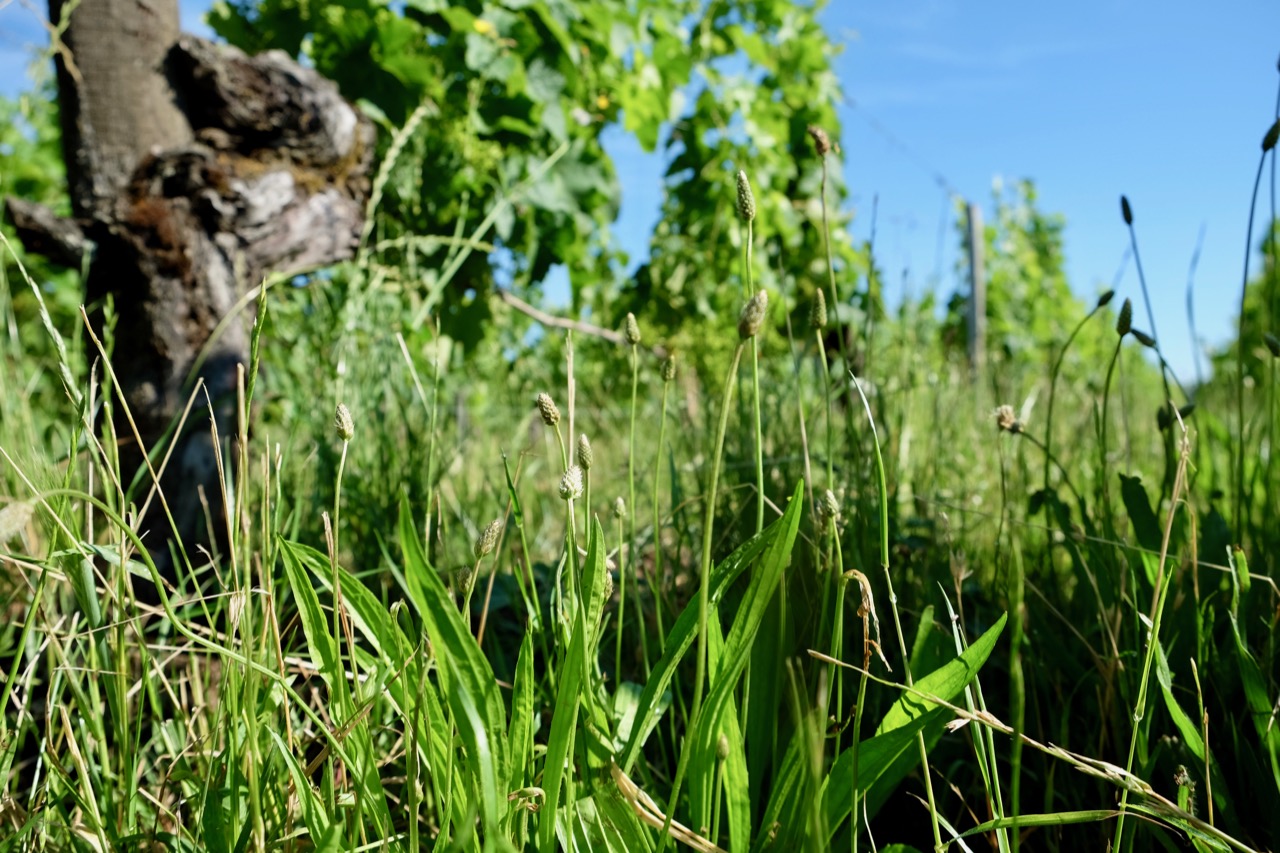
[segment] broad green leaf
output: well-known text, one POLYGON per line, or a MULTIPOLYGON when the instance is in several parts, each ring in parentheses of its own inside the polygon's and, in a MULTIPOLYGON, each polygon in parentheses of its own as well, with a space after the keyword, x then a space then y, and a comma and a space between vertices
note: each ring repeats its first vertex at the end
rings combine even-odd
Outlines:
POLYGON ((1173 694, 1171 674, 1165 652, 1161 644, 1157 644, 1156 653, 1156 675, 1165 701, 1165 705, 1186 746, 1202 765, 1205 757, 1203 740, 1199 729, 1185 713, 1173 694))
MULTIPOLYGON (((720 716, 717 737, 724 737, 729 751, 720 769, 718 758, 714 770, 723 769, 722 794, 727 813, 731 850, 748 850, 750 843, 750 821, 749 790, 745 750, 739 722, 737 705, 732 696, 720 716)), ((688 789, 691 813, 696 816, 696 825, 710 826, 712 806, 720 772, 696 773, 690 772, 688 789)), ((708 622, 708 635, 710 658, 709 671, 714 682, 723 669, 725 639, 717 614, 711 613, 708 622)))
MULTIPOLYGON (((915 681, 914 689, 919 692, 938 697, 948 702, 959 694, 975 676, 994 648, 1007 620, 1007 612, 962 654, 940 668, 915 681)), ((882 734, 904 725, 912 719, 935 708, 936 704, 912 693, 904 692, 882 719, 876 733, 882 734)))
POLYGON ((510 725, 508 737, 509 755, 509 774, 507 784, 508 793, 527 786, 526 773, 533 756, 534 682, 532 632, 527 629, 520 649, 514 678, 510 725))
POLYGON ((725 644, 720 671, 712 683, 698 718, 694 723, 694 732, 691 739, 687 738, 684 748, 694 750, 688 765, 691 780, 701 773, 714 772, 716 743, 721 715, 729 706, 733 692, 750 657, 751 648, 766 610, 785 569, 789 565, 803 503, 803 481, 799 481, 782 517, 775 524, 782 525, 752 575, 740 602, 725 644))
POLYGON ((622 853, 653 850, 652 842, 637 818, 612 786, 602 786, 596 793, 576 801, 571 817, 569 811, 562 809, 557 817, 557 834, 562 849, 568 851, 622 853))
POLYGON ((1252 719, 1261 744, 1268 754, 1276 788, 1280 792, 1280 726, 1275 725, 1272 716, 1273 702, 1267 692, 1267 682, 1240 632, 1238 622, 1234 615, 1229 615, 1236 652, 1236 657, 1249 715, 1252 719))
POLYGON ((506 780, 506 709, 493 672, 439 576, 428 564, 406 502, 402 502, 400 512, 400 540, 405 562, 405 575, 420 611, 437 660, 446 698, 453 710, 476 775, 477 792, 481 797, 480 810, 488 829, 495 833, 508 808, 505 793, 499 792, 500 780, 506 780))
MULTIPOLYGON (((858 788, 862 794, 884 785, 883 780, 889 780, 888 789, 896 788, 902 778, 892 772, 901 755, 912 755, 918 760, 917 743, 918 735, 929 727, 943 724, 950 716, 950 712, 942 708, 934 707, 929 711, 913 718, 901 726, 868 739, 860 744, 857 759, 858 788)), ((851 812, 854 777, 854 756, 852 750, 845 750, 829 772, 823 794, 829 832, 834 833, 851 812)))
POLYGON ((641 822, 633 808, 620 794, 615 786, 609 785, 598 786, 593 798, 596 810, 602 821, 612 826, 623 845, 618 849, 625 852, 647 853, 655 849, 653 838, 654 832, 641 822))
MULTIPOLYGON (((453 748, 453 736, 448 726, 434 686, 425 676, 425 671, 418 659, 410 660, 407 651, 412 645, 399 625, 394 624, 388 612, 368 588, 346 570, 339 568, 345 607, 353 625, 390 667, 390 674, 398 677, 388 677, 385 689, 396 707, 406 717, 422 703, 427 710, 416 720, 426 759, 439 787, 445 788, 448 757, 453 748)), ((280 551, 305 566, 321 589, 329 592, 332 582, 327 557, 309 546, 281 539, 280 551)), ((461 778, 459 762, 454 762, 454 791, 459 789, 457 780, 461 778)), ((453 816, 459 819, 463 813, 458 809, 453 816)), ((357 649, 357 655, 363 654, 363 649, 357 649)))
MULTIPOLYGON (((636 721, 629 740, 618 761, 624 772, 629 774, 648 734, 652 731, 658 709, 679 663, 696 638, 698 623, 698 603, 694 600, 687 605, 669 631, 661 658, 654 666, 639 700, 636 721)), ((764 530, 744 543, 711 571, 709 598, 713 602, 718 602, 726 589, 776 538, 784 521, 780 518, 764 530)))
POLYGON ((1159 522, 1153 510, 1140 478, 1123 475, 1120 475, 1122 497, 1141 550, 1139 555, 1142 561, 1147 579, 1153 589, 1156 585, 1159 560, 1158 555, 1162 547, 1163 535, 1159 522))
POLYGON ((603 546, 603 533, 598 520, 593 518, 588 539, 587 556, 583 565, 583 586, 588 608, 577 607, 573 608, 572 627, 567 654, 563 663, 545 759, 542 786, 545 792, 545 799, 538 825, 538 848, 544 853, 550 853, 555 841, 557 824, 561 822, 561 797, 566 771, 572 776, 571 759, 581 700, 589 692, 582 688, 589 676, 587 669, 587 639, 592 630, 587 621, 587 610, 595 607, 595 599, 602 596, 604 567, 603 546))
MULTIPOLYGON (((500 790, 502 781, 501 770, 494 756, 495 747, 502 743, 505 732, 501 729, 489 729, 469 688, 468 679, 449 674, 453 687, 448 698, 477 776, 480 799, 480 809, 487 836, 496 837, 500 832, 500 820, 505 817, 506 792, 500 790)), ((437 658, 446 671, 455 669, 460 663, 448 655, 437 658)))
POLYGON ((296 758, 281 736, 273 730, 268 729, 267 733, 276 745, 293 784, 295 793, 301 805, 303 817, 311 837, 318 840, 324 836, 331 826, 327 811, 296 758))
MULTIPOLYGON (((808 805, 803 800, 805 773, 801 763, 802 733, 797 731, 774 778, 772 795, 753 848, 756 852, 770 846, 763 841, 772 833, 776 833, 775 849, 791 849, 800 844, 806 825, 805 811, 808 805)), ((931 713, 917 717, 894 731, 862 741, 858 753, 858 772, 863 792, 880 779, 903 752, 915 748, 916 737, 925 727, 946 720, 945 709, 936 709, 931 713)), ((831 768, 821 794, 827 815, 827 826, 833 833, 850 814, 852 801, 854 753, 847 749, 831 768)))
MULTIPOLYGON (((341 669, 336 643, 329 629, 329 625, 313 584, 295 549, 285 544, 280 551, 287 579, 298 607, 299 617, 307 643, 309 656, 328 684, 335 697, 341 701, 346 695, 346 679, 341 669)), ((344 717, 351 709, 347 707, 340 709, 344 717)))
MULTIPOLYGON (((299 614, 310 652, 334 694, 340 724, 358 716, 356 705, 349 692, 347 677, 338 654, 338 646, 330 632, 314 586, 302 558, 306 552, 282 540, 280 550, 287 577, 299 607, 299 614)), ((391 820, 377 767, 377 759, 367 723, 357 723, 347 735, 339 754, 351 775, 359 781, 361 795, 366 799, 370 814, 383 828, 390 829, 391 820)), ((384 623, 384 629, 389 629, 389 619, 371 611, 381 608, 364 585, 339 569, 339 577, 343 590, 344 605, 355 622, 354 608, 346 607, 354 602, 361 602, 368 617, 384 623)), ((380 678, 367 684, 375 690, 386 679, 380 678)), ((316 568, 314 573, 318 576, 331 573, 326 564, 324 571, 316 568)), ((384 643, 394 648, 394 640, 389 636, 384 643)))

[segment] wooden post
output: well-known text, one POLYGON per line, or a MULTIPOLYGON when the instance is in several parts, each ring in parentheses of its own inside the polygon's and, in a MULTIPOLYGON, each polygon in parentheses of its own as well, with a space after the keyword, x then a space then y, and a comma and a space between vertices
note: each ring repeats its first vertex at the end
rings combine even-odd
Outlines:
POLYGON ((967 202, 966 209, 971 293, 969 303, 967 350, 969 362, 975 377, 981 374, 985 364, 986 302, 986 287, 983 255, 984 243, 982 215, 979 207, 967 202))

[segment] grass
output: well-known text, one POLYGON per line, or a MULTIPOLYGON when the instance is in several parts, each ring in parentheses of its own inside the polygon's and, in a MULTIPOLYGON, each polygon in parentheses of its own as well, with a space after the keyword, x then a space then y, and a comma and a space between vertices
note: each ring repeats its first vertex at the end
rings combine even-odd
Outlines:
MULTIPOLYGON (((122 481, 108 409, 121 406, 112 377, 87 367, 108 350, 67 317, 40 313, 53 346, 38 360, 10 333, 0 368, 0 608, 0 849, 532 849, 693 850, 1054 849, 1265 849, 1280 832, 1280 728, 1275 721, 1277 604, 1267 428, 1274 392, 1227 375, 1197 390, 1196 413, 1174 416, 1168 388, 1106 304, 1059 307, 1061 346, 1039 360, 994 358, 982 383, 932 335, 928 310, 909 303, 858 339, 877 373, 845 382, 854 353, 822 351, 822 322, 784 337, 782 315, 802 306, 798 294, 754 289, 749 235, 743 247, 751 310, 721 323, 732 352, 721 376, 699 377, 652 356, 628 322, 625 349, 583 337, 526 344, 515 320, 496 318, 492 349, 466 357, 426 326, 402 325, 402 299, 372 253, 312 288, 263 287, 235 436, 220 436, 230 514, 224 554, 187 549, 177 574, 164 578, 130 522, 146 493, 122 481), (1091 329, 1110 356, 1090 364, 1076 349, 1091 329), (1043 424, 1014 407, 1043 393, 1050 400, 1043 424)), ((36 283, 4 281, 5 329, 18 329, 15 293, 36 283)), ((825 279, 832 306, 854 285, 825 279)))

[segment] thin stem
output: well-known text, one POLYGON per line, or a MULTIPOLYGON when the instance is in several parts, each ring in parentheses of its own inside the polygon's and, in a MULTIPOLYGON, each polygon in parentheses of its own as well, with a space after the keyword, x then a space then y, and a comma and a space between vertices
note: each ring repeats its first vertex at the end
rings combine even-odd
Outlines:
MULTIPOLYGON (((891 609, 907 686, 914 687, 909 658, 897 606, 897 599, 893 587, 889 564, 888 495, 886 476, 878 435, 868 401, 856 377, 850 374, 868 417, 871 432, 877 473, 880 510, 880 546, 881 567, 885 576, 891 609)), ((922 731, 916 737, 923 769, 931 822, 936 848, 942 848, 941 834, 924 736, 922 731)))
POLYGON ((1246 243, 1243 270, 1237 338, 1237 360, 1236 393, 1238 434, 1236 444, 1234 506, 1234 530, 1237 544, 1243 541, 1244 519, 1244 480, 1245 432, 1244 389, 1245 308, 1257 198, 1266 160, 1265 150, 1257 169, 1246 231, 1246 243))
MULTIPOLYGON (((1157 586, 1149 619, 1150 627, 1138 694, 1133 711, 1133 726, 1125 769, 1127 775, 1131 774, 1139 735, 1139 726, 1145 715, 1149 680, 1156 649, 1159 643, 1161 621, 1171 579, 1166 573, 1166 569, 1170 564, 1168 552, 1179 501, 1184 486, 1189 454, 1189 441, 1183 426, 1179 462, 1176 471, 1170 506, 1165 522, 1157 575, 1157 586)), ((1116 828, 1112 849, 1119 852, 1122 839, 1130 787, 1125 786, 1122 791, 1116 828)))
MULTIPOLYGON (((661 536, 661 523, 659 509, 659 492, 665 445, 665 432, 670 382, 664 381, 663 387, 657 446, 657 458, 654 466, 652 498, 654 552, 653 561, 653 595, 659 645, 664 647, 666 638, 664 626, 662 588, 662 562, 663 554, 661 536)), ((643 656, 646 680, 651 672, 648 646, 644 643, 643 656)))
MULTIPOLYGON (((621 658, 622 638, 624 626, 626 589, 628 576, 635 576, 633 556, 636 552, 636 516, 637 512, 635 483, 636 435, 636 420, 638 385, 638 349, 636 344, 632 344, 630 356, 632 373, 628 463, 628 502, 627 506, 629 535, 627 552, 624 557, 620 544, 618 557, 620 594, 620 601, 617 631, 617 640, 615 677, 621 679, 621 658)), ((643 623, 643 614, 639 618, 643 623)))
MULTIPOLYGON (((745 342, 740 340, 735 349, 725 381, 720 414, 705 505, 698 598, 698 639, 693 701, 687 731, 694 731, 697 727, 703 699, 708 661, 707 625, 709 610, 709 582, 712 538, 718 482, 733 388, 745 342)), ((681 751, 658 852, 662 853, 668 843, 670 823, 676 807, 691 751, 687 744, 681 751)))
POLYGON ((1098 305, 1079 321, 1058 353, 1051 368, 1050 386, 1047 406, 1046 427, 1044 442, 1045 457, 1043 480, 1043 489, 1048 492, 1050 485, 1051 455, 1054 422, 1053 418, 1057 381, 1064 358, 1071 345, 1079 333, 1090 319, 1098 313, 1103 305, 1098 305))

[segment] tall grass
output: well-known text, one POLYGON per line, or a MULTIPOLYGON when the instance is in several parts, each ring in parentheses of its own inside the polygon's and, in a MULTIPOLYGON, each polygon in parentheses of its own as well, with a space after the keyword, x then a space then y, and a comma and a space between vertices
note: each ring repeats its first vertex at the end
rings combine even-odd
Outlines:
MULTIPOLYGON (((227 524, 227 553, 186 552, 181 571, 164 577, 151 554, 165 531, 139 533, 106 408, 127 406, 110 374, 107 344, 46 311, 45 329, 68 343, 37 364, 12 334, 3 337, 0 503, 0 849, 584 849, 809 850, 990 845, 998 849, 1257 849, 1280 837, 1280 726, 1275 725, 1277 601, 1266 500, 1223 496, 1222 483, 1280 487, 1248 417, 1265 417, 1266 390, 1222 383, 1199 389, 1195 416, 1171 409, 1161 376, 1123 328, 1108 363, 1067 357, 1091 317, 1114 324, 1107 299, 1062 311, 1063 344, 1040 363, 993 360, 999 387, 1051 399, 1043 425, 969 382, 967 367, 908 327, 911 314, 858 331, 881 376, 830 372, 816 312, 807 335, 783 337, 766 308, 797 309, 798 287, 771 293, 748 284, 747 310, 720 323, 734 354, 723 376, 681 375, 652 357, 628 322, 625 350, 590 338, 529 344, 512 318, 495 320, 500 349, 466 356, 428 327, 400 328, 400 294, 377 284, 375 253, 312 288, 263 288, 235 435, 214 437, 224 450, 225 494, 210 496, 210 519, 227 524), (807 483, 797 436, 806 410, 825 420, 823 483, 807 483), (22 406, 53 381, 66 386, 61 408, 22 406), (753 395, 733 395, 749 347, 753 395)), ((844 341, 840 296, 858 286, 830 269, 823 293, 844 341)), ((18 327, 7 280, 1 328, 18 327)))

